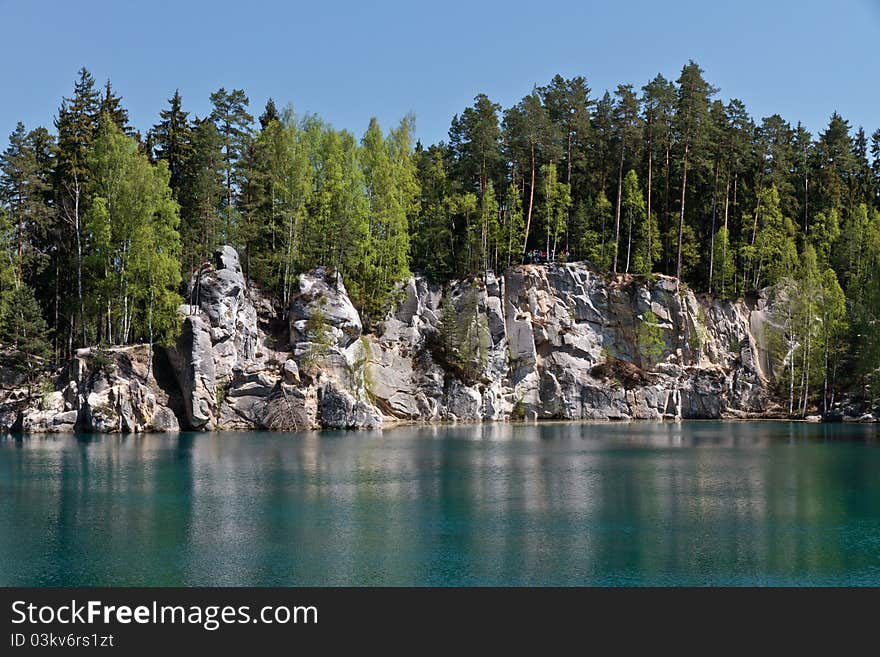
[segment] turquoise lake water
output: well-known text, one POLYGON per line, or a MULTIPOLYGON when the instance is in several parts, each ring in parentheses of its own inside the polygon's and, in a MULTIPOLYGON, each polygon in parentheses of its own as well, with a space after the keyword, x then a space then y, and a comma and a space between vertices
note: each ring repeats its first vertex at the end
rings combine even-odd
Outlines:
POLYGON ((371 585, 880 585, 880 443, 876 426, 760 422, 687 422, 679 423, 553 423, 534 425, 407 427, 375 432, 268 433, 264 432, 130 436, 78 435, 0 439, 0 585, 51 586, 96 585, 231 585, 236 586, 371 585))

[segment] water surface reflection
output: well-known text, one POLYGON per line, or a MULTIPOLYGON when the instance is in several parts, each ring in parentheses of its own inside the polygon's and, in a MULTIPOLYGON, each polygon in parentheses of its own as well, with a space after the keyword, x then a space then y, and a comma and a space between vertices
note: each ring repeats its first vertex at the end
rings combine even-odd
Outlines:
POLYGON ((687 422, 681 423, 494 425, 425 427, 354 433, 251 433, 130 436, 55 436, 0 440, 0 584, 13 585, 678 584, 880 584, 880 454, 875 427, 772 422, 687 422))

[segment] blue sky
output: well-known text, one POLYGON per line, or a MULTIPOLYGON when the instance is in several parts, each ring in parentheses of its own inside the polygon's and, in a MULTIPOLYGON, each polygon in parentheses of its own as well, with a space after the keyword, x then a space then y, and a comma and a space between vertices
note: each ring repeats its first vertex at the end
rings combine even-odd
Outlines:
POLYGON ((777 112, 793 123, 801 120, 815 135, 835 110, 870 133, 880 126, 880 0, 741 0, 733 2, 630 0, 626 3, 560 0, 545 3, 445 0, 441 2, 272 2, 263 0, 195 2, 129 2, 0 0, 0 56, 3 62, 0 145, 20 120, 30 127, 50 124, 62 95, 70 95, 78 67, 85 65, 100 83, 109 77, 129 110, 133 124, 142 131, 151 126, 175 89, 180 88, 186 109, 201 116, 209 112, 209 93, 221 86, 245 89, 256 117, 270 95, 281 107, 291 101, 297 111, 316 112, 334 125, 361 134, 373 115, 387 128, 408 112, 415 113, 417 137, 427 144, 445 138, 450 118, 482 91, 506 107, 555 74, 585 76, 596 94, 626 81, 640 87, 658 72, 674 79, 687 59, 698 61, 723 98, 739 97, 756 118, 777 112))

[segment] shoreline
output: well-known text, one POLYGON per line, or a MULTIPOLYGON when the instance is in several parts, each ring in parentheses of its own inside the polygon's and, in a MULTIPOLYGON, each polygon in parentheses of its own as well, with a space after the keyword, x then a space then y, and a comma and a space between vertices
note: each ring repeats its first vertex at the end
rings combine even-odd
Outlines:
POLYGON ((174 431, 112 432, 78 431, 42 431, 20 432, 5 431, 0 434, 0 438, 23 438, 53 436, 77 436, 90 435, 123 436, 156 436, 182 434, 196 435, 254 433, 281 434, 308 433, 338 433, 342 432, 357 434, 408 428, 430 428, 471 427, 497 425, 526 426, 579 424, 588 425, 658 424, 709 423, 782 423, 816 425, 871 425, 880 424, 880 419, 868 420, 848 418, 833 422, 802 418, 768 417, 723 417, 719 418, 675 418, 641 419, 637 418, 572 419, 511 420, 461 421, 440 420, 436 421, 404 421, 392 422, 380 427, 323 428, 317 427, 292 430, 283 430, 252 428, 218 428, 209 430, 185 429, 174 431))

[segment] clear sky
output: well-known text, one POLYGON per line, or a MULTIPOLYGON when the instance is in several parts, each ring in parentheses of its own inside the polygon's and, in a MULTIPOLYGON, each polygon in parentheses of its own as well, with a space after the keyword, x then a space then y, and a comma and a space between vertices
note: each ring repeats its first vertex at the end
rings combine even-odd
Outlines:
POLYGON ((3 61, 0 102, 0 145, 18 122, 49 127, 62 95, 70 95, 78 68, 86 65, 100 84, 109 77, 139 130, 150 128, 176 88, 181 90, 185 109, 200 116, 209 112, 208 93, 220 87, 245 89, 256 117, 270 95, 280 107, 292 102, 297 112, 316 112, 335 126, 361 134, 374 115, 386 128, 410 111, 416 115, 416 136, 428 144, 446 138, 450 118, 482 91, 506 107, 555 74, 585 76, 596 95, 623 82, 641 86, 659 72, 674 80, 689 58, 699 62, 723 99, 740 97, 756 119, 777 112, 793 124, 800 120, 814 133, 822 130, 833 110, 870 132, 880 127, 880 0, 745 0, 733 1, 671 0, 508 2, 477 0, 310 2, 256 0, 193 2, 186 1, 0 0, 0 56, 3 61))

